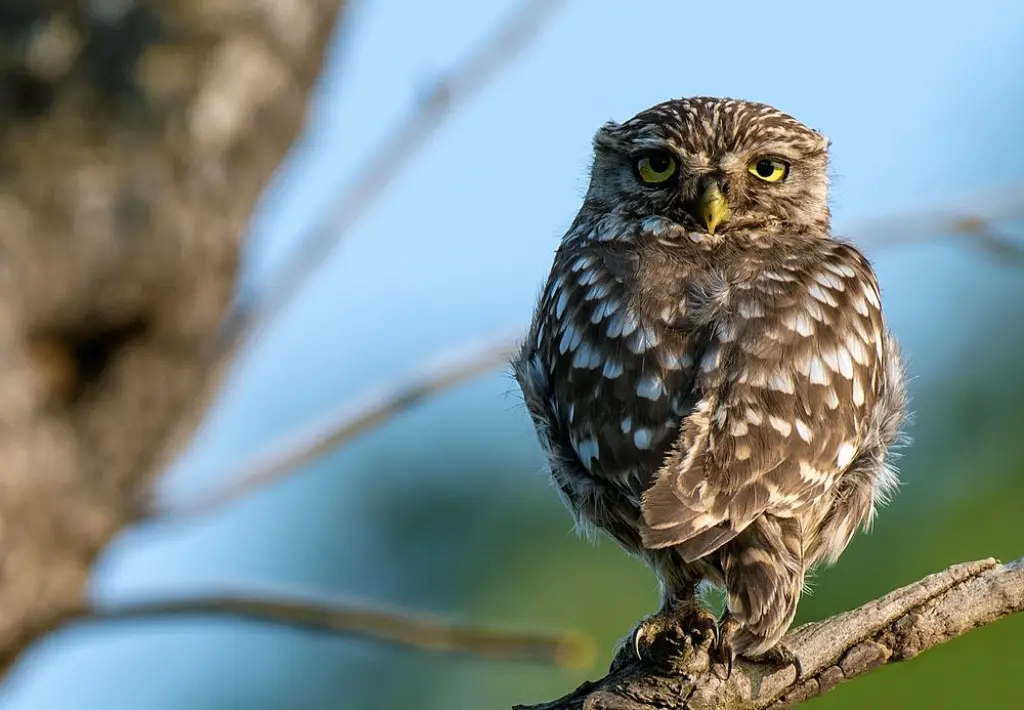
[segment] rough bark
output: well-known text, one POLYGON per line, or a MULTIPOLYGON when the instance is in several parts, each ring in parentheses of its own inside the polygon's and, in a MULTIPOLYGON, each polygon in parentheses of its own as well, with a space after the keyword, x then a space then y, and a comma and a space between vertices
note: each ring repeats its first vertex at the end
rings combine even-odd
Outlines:
POLYGON ((681 631, 655 646, 658 662, 637 662, 617 668, 601 680, 585 683, 564 698, 538 705, 517 706, 517 710, 649 710, 782 710, 829 691, 839 683, 887 664, 915 657, 923 651, 983 625, 1024 610, 1024 557, 1006 565, 991 559, 957 565, 898 590, 854 610, 792 630, 784 640, 803 662, 803 677, 798 681, 793 666, 781 668, 740 661, 727 681, 720 667, 709 666, 708 639, 692 639, 681 631))
POLYGON ((117 532, 136 519, 151 482, 199 420, 227 357, 209 357, 231 300, 240 247, 255 202, 304 123, 309 95, 344 0, 131 0, 108 2, 0 0, 0 673, 38 635, 81 609, 93 560, 117 532))

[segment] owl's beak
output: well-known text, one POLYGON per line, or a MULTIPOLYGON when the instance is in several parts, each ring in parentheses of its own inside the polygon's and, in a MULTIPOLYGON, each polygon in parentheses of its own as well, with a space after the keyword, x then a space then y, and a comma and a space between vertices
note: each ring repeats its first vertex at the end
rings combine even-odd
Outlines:
POLYGON ((717 180, 711 180, 705 187, 699 199, 699 213, 710 235, 714 234, 717 227, 728 218, 730 212, 728 203, 722 192, 717 180))

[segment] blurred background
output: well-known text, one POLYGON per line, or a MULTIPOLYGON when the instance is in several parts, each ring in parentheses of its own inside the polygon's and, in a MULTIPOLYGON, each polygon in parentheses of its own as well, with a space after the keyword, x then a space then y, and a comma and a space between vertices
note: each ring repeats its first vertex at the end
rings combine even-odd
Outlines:
MULTIPOLYGON (((375 385, 389 383, 457 345, 526 326, 555 248, 585 192, 592 134, 607 119, 623 120, 651 104, 682 95, 727 95, 772 103, 833 138, 835 228, 841 234, 872 220, 957 205, 987 220, 985 193, 1024 183, 1024 8, 1018 0, 821 3, 574 1, 557 13, 520 57, 469 103, 457 107, 422 152, 392 167, 396 179, 255 346, 244 352, 207 420, 163 481, 167 498, 184 500, 213 485, 229 467, 375 385)), ((103 599, 128 599, 254 584, 347 595, 516 628, 577 629, 594 637, 599 652, 593 668, 567 670, 436 656, 233 621, 162 621, 64 631, 31 651, 4 691, 3 707, 21 710, 48 708, 408 708, 466 710, 549 700, 604 672, 613 642, 658 603, 654 577, 610 544, 579 540, 543 472, 541 455, 514 381, 504 369, 442 394, 277 484, 199 521, 139 528, 109 550, 95 578, 95 593, 103 599)), ((906 245, 883 229, 866 246, 880 276, 887 314, 911 361, 914 420, 901 468, 906 485, 869 536, 858 536, 836 568, 818 573, 814 593, 802 602, 798 622, 823 618, 962 560, 1024 555, 1024 377, 1024 270, 948 234, 906 245)), ((265 290, 422 95, 506 21, 519 2, 366 0, 353 6, 326 62, 310 123, 254 216, 239 295, 241 301, 265 290)), ((1018 707, 1024 618, 1010 618, 903 663, 846 684, 810 705, 818 708, 1018 707)), ((998 229, 1021 236, 1022 224, 1000 223, 998 229)))

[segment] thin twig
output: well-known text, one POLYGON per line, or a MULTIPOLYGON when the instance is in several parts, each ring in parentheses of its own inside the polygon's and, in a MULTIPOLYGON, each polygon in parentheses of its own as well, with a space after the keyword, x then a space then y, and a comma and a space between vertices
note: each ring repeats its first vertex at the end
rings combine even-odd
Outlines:
POLYGON ((1001 222, 1024 219, 1024 186, 1012 186, 974 195, 959 208, 937 208, 871 220, 848 230, 837 230, 841 236, 860 245, 874 249, 912 244, 947 237, 960 237, 973 242, 984 250, 1004 256, 1011 253, 1016 260, 1024 259, 1024 245, 998 235, 992 225, 1001 222))
POLYGON ((1018 241, 1011 239, 989 224, 976 219, 967 218, 960 222, 960 233, 964 240, 985 252, 998 261, 1006 265, 1018 267, 1024 265, 1024 245, 1018 241))
POLYGON ((501 335, 479 343, 473 343, 446 354, 399 384, 376 389, 346 404, 321 420, 259 453, 226 476, 226 483, 216 484, 213 490, 181 505, 171 503, 164 505, 156 504, 151 514, 156 517, 188 518, 212 511, 279 480, 416 405, 428 397, 446 390, 507 363, 520 334, 501 335))
POLYGON ((453 623, 405 611, 366 606, 352 603, 282 594, 243 591, 235 593, 117 603, 109 606, 75 610, 64 617, 65 621, 96 623, 155 620, 192 616, 232 617, 278 625, 287 628, 314 631, 378 642, 425 651, 466 655, 493 660, 516 661, 572 667, 587 663, 592 650, 586 639, 575 634, 536 633, 485 628, 453 623))
POLYGON ((341 198, 330 217, 302 246, 300 252, 289 264, 282 275, 266 294, 252 304, 239 308, 228 321, 216 349, 218 353, 233 351, 254 337, 283 307, 360 217, 373 205, 400 171, 395 167, 409 164, 411 156, 424 146, 446 117, 454 108, 469 101, 520 54, 566 0, 527 0, 503 26, 449 76, 439 81, 420 101, 417 108, 384 140, 382 149, 369 160, 355 182, 341 198))
POLYGON ((660 659, 660 663, 640 662, 620 665, 601 680, 589 681, 561 699, 537 705, 518 706, 517 710, 581 710, 585 708, 618 708, 632 710, 782 710, 828 692, 839 683, 891 663, 906 660, 951 639, 1015 613, 1024 612, 1024 557, 1005 565, 991 559, 957 565, 902 588, 851 611, 792 630, 783 641, 800 659, 805 673, 798 682, 792 666, 738 662, 730 678, 710 666, 708 652, 710 639, 693 639, 683 630, 678 630, 677 657, 660 659))

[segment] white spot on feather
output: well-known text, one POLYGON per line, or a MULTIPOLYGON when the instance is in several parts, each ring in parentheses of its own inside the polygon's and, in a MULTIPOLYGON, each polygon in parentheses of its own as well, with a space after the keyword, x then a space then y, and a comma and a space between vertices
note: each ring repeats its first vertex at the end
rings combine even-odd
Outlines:
POLYGON ((864 342, 856 333, 850 332, 845 339, 845 344, 846 348, 854 360, 861 365, 865 365, 868 360, 868 352, 864 342))
POLYGON ((792 433, 792 425, 788 422, 780 418, 773 415, 769 415, 768 419, 770 426, 781 434, 782 436, 787 437, 792 433))
POLYGON ((807 443, 811 443, 813 438, 813 433, 808 424, 798 417, 795 421, 796 429, 799 437, 807 443))
POLYGON ((653 434, 649 428, 642 427, 638 427, 633 434, 633 441, 635 446, 640 449, 651 449, 653 434))
POLYGON ((639 379, 636 384, 636 394, 640 397, 652 400, 657 400, 665 393, 664 384, 660 375, 653 373, 648 373, 639 379))
POLYGON ((777 370, 768 377, 768 387, 773 390, 790 394, 794 394, 794 383, 790 374, 783 370, 777 370))
POLYGON ((591 301, 603 299, 611 293, 612 287, 611 283, 606 282, 595 284, 589 288, 584 296, 584 301, 591 301))
POLYGON ((837 465, 841 468, 845 468, 852 462, 856 455, 857 450, 855 445, 849 442, 845 442, 839 449, 836 460, 837 465))
POLYGON ((841 292, 845 290, 845 286, 842 280, 834 274, 826 272, 817 272, 814 276, 814 280, 819 284, 828 288, 841 292))
POLYGON ((569 293, 566 291, 560 291, 556 304, 556 317, 560 319, 564 314, 569 298, 569 293))
POLYGON ((846 278, 856 278, 856 273, 853 268, 845 264, 839 263, 826 262, 825 267, 833 273, 846 278))
POLYGON ((601 365, 603 359, 599 350, 591 347, 588 343, 582 343, 575 353, 573 358, 572 365, 577 368, 588 369, 593 369, 601 365))
POLYGON ((807 461, 801 460, 799 464, 801 478, 805 481, 812 484, 821 484, 826 482, 829 477, 829 473, 820 471, 810 465, 807 461))
POLYGON ((638 324, 637 320, 633 314, 627 309, 622 309, 613 315, 610 319, 607 326, 607 333, 608 337, 615 338, 632 333, 637 328, 638 324))
POLYGON ((637 330, 633 337, 628 341, 627 346, 629 350, 635 354, 641 354, 657 346, 660 341, 658 334, 652 329, 645 326, 641 326, 637 330))
POLYGON ((840 403, 840 400, 837 393, 833 388, 826 389, 825 398, 825 403, 829 408, 834 410, 838 408, 840 403))
POLYGON ((599 444, 595 437, 589 437, 582 439, 572 438, 573 447, 584 466, 589 469, 591 464, 591 459, 599 459, 599 444))
POLYGON ((662 349, 658 354, 661 365, 668 370, 681 370, 693 366, 693 358, 691 354, 687 353, 679 354, 671 352, 666 349, 662 349))
POLYGON ((761 273, 766 278, 775 281, 786 283, 795 281, 795 277, 792 273, 786 272, 781 272, 773 270, 766 270, 761 273))
POLYGON ((838 303, 831 293, 823 290, 821 287, 816 284, 812 284, 808 289, 808 294, 813 298, 827 305, 834 307, 838 305, 838 303))
POLYGON ((622 375, 624 370, 622 363, 612 358, 607 358, 602 369, 602 375, 609 379, 615 379, 622 375))
POLYGON ((568 351, 573 351, 578 347, 582 340, 582 332, 576 329, 572 324, 568 324, 559 342, 559 352, 564 354, 568 351))
POLYGON ((824 363, 820 356, 811 356, 809 359, 809 379, 812 384, 828 385, 830 381, 825 368, 824 363))
POLYGON ((620 300, 611 298, 603 301, 596 306, 591 314, 590 321, 593 324, 598 324, 600 321, 614 313, 620 307, 620 300))
POLYGON ((865 393, 860 378, 854 378, 853 383, 853 388, 852 393, 853 401, 856 406, 862 406, 865 402, 865 393))
POLYGON ((839 345, 836 349, 840 372, 845 378, 850 379, 853 377, 854 371, 853 361, 849 353, 845 347, 839 345))
POLYGON ((594 258, 589 255, 584 255, 575 259, 571 266, 571 270, 574 272, 579 272, 591 266, 594 262, 594 258))
POLYGON ((863 290, 866 298, 877 311, 881 306, 878 293, 872 284, 865 282, 863 286, 863 290))
POLYGON ((783 323, 789 329, 805 337, 811 336, 814 332, 814 324, 809 314, 805 311, 791 311, 784 316, 783 323))
POLYGON ((802 305, 806 312, 815 320, 823 323, 828 322, 824 311, 819 302, 813 301, 805 301, 802 305))
POLYGON ((849 353, 842 345, 837 345, 831 349, 822 350, 821 357, 832 370, 841 374, 848 379, 852 378, 853 374, 853 363, 849 353))

